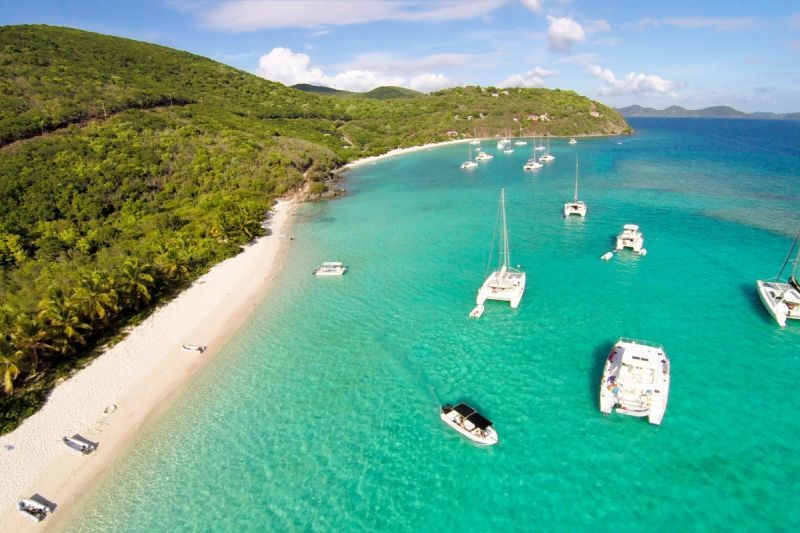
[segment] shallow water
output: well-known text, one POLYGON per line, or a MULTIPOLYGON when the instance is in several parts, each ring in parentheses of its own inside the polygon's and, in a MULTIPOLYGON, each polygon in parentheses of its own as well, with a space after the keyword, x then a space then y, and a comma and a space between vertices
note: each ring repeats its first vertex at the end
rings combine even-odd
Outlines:
POLYGON ((800 322, 781 330, 764 311, 754 291, 755 279, 774 277, 800 224, 800 122, 671 119, 632 119, 637 136, 551 142, 556 161, 533 174, 521 171, 531 147, 506 155, 485 144, 495 158, 472 171, 459 170, 467 146, 447 146, 384 160, 349 172, 346 199, 305 206, 297 216, 290 259, 274 288, 244 329, 164 416, 144 431, 69 527, 76 531, 215 530, 384 530, 388 531, 551 530, 797 529, 800 525, 799 383, 800 322), (633 417, 600 415, 597 401, 600 372, 607 352, 620 335, 662 342, 673 364, 670 403, 660 428, 633 417), (487 268, 500 186, 506 189, 512 260, 527 272, 527 292, 518 310, 490 301, 481 320, 467 318, 487 268), (494 421, 502 442, 493 448, 476 447, 438 421, 438 404, 466 400, 494 421), (599 261, 624 223, 638 223, 645 236, 646 258, 621 252, 608 262, 599 261), (582 197, 589 208, 587 219, 561 219, 561 207, 572 195, 576 153, 580 155, 582 197), (323 260, 343 260, 351 270, 341 279, 319 279, 309 274, 323 260))

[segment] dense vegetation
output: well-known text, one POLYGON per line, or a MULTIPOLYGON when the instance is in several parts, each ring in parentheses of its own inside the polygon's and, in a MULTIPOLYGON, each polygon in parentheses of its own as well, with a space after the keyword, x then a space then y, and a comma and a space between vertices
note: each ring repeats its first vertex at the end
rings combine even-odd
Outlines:
POLYGON ((90 357, 91 351, 222 259, 237 254, 241 246, 264 232, 262 223, 275 198, 308 183, 319 192, 333 169, 352 159, 384 152, 392 148, 473 135, 487 136, 523 126, 525 132, 564 134, 625 132, 627 125, 615 111, 569 91, 511 90, 506 95, 491 88, 459 88, 421 96, 390 99, 317 95, 292 89, 194 55, 154 45, 70 29, 41 26, 0 27, 0 207, 0 371, 5 391, 0 397, 0 433, 8 431, 40 405, 56 378, 90 357), (532 122, 526 117, 546 113, 549 120, 532 122))

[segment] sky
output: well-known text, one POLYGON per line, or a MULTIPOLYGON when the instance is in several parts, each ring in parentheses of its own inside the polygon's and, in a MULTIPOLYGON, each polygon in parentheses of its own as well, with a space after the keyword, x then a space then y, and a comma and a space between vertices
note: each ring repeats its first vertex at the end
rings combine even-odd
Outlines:
POLYGON ((381 85, 399 85, 426 92, 459 85, 568 88, 616 107, 636 104, 659 108, 677 104, 692 109, 725 104, 745 111, 800 112, 800 0, 607 0, 131 0, 0 0, 0 25, 34 23, 66 26, 146 41, 192 52, 287 85, 309 83, 362 92, 381 85))

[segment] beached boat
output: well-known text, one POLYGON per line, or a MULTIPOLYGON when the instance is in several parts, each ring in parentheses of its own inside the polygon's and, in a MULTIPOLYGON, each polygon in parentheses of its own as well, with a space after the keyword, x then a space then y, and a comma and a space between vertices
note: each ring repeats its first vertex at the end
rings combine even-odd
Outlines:
POLYGON ((568 143, 568 144, 573 145, 577 144, 577 140, 575 138, 571 138, 568 143))
POLYGON ((207 347, 203 345, 187 344, 183 344, 182 346, 182 350, 197 353, 203 353, 207 348, 207 347))
POLYGON ((314 275, 319 276, 341 276, 347 271, 347 267, 340 262, 323 262, 321 266, 314 270, 314 275))
POLYGON ((89 455, 97 449, 97 444, 88 441, 76 434, 71 437, 65 435, 62 439, 65 444, 72 450, 83 455, 89 455))
POLYGON ((485 445, 493 445, 498 443, 499 439, 491 421, 487 419, 471 407, 464 403, 460 403, 455 406, 446 405, 441 408, 440 417, 446 424, 474 442, 485 445))
POLYGON ((555 158, 551 153, 550 155, 549 140, 549 135, 547 138, 547 148, 544 154, 539 157, 539 161, 542 162, 551 162, 555 160, 555 158))
POLYGON ((524 294, 526 283, 526 274, 510 266, 510 254, 506 218, 504 189, 501 189, 500 198, 500 209, 502 228, 502 247, 500 264, 498 269, 493 271, 487 278, 479 290, 476 300, 476 305, 481 306, 488 300, 508 301, 512 308, 517 308, 524 294))
POLYGON ((465 169, 474 168, 478 166, 478 164, 473 160, 471 142, 468 148, 468 160, 463 162, 461 165, 461 169, 465 169))
POLYGON ((474 160, 479 161, 488 161, 494 158, 493 157, 493 156, 481 151, 474 160))
POLYGON ((600 386, 600 411, 609 415, 615 407, 618 413, 639 417, 647 417, 650 424, 659 425, 663 418, 668 402, 670 379, 670 362, 662 346, 643 341, 621 338, 614 346, 606 360, 600 386))
POLYGON ((632 224, 624 224, 622 232, 616 237, 616 250, 618 251, 628 248, 641 255, 646 255, 646 251, 643 247, 643 235, 639 230, 638 225, 632 224))
POLYGON ((572 202, 565 203, 563 211, 565 217, 572 215, 577 215, 582 217, 586 215, 587 209, 585 202, 578 200, 578 181, 579 165, 578 158, 576 155, 576 171, 575 180, 574 197, 572 202))
POLYGON ((785 327, 787 319, 800 320, 800 283, 797 279, 798 269, 800 262, 800 248, 797 244, 800 240, 800 233, 798 231, 778 274, 773 281, 757 280, 757 291, 762 302, 769 313, 781 327, 785 327), (797 253, 794 259, 792 270, 785 283, 781 281, 782 275, 797 247, 797 253))
POLYGON ((51 506, 41 502, 32 499, 24 498, 17 502, 18 512, 30 520, 36 522, 40 522, 46 518, 47 514, 51 513, 55 510, 51 506))

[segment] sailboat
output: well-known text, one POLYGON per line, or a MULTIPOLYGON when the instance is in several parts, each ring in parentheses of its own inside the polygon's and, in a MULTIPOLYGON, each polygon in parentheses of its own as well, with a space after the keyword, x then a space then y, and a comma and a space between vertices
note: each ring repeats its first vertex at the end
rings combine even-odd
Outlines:
POLYGON ((520 146, 524 146, 527 145, 527 141, 525 141, 523 135, 522 136, 522 131, 521 124, 519 128, 520 132, 520 135, 518 140, 514 142, 514 145, 520 146))
POLYGON ((462 163, 461 165, 461 169, 465 169, 474 168, 478 166, 478 163, 473 160, 472 153, 472 149, 471 142, 468 146, 468 150, 469 156, 468 160, 462 163))
POLYGON ((543 155, 539 157, 539 161, 542 162, 550 162, 556 159, 555 158, 554 156, 550 154, 549 149, 549 134, 547 137, 547 149, 543 155))
POLYGON ((534 137, 534 146, 535 144, 534 150, 536 151, 540 151, 545 149, 545 147, 542 143, 542 145, 537 145, 535 135, 534 137))
POLYGON ((523 170, 530 171, 542 168, 544 166, 536 160, 536 156, 535 151, 539 148, 535 146, 535 137, 534 139, 534 146, 532 150, 531 158, 523 165, 523 170))
POLYGON ((511 308, 517 308, 524 294, 526 283, 526 274, 510 266, 510 255, 505 207, 505 198, 504 189, 501 189, 500 198, 500 211, 502 226, 502 250, 500 254, 499 268, 495 270, 488 276, 478 292, 476 300, 477 305, 470 314, 470 316, 478 317, 483 313, 485 300, 509 301, 511 308))
POLYGON ((797 278, 798 270, 800 263, 800 248, 797 244, 800 240, 800 230, 796 235, 788 253, 778 274, 772 282, 757 280, 757 288, 760 299, 770 314, 781 327, 785 327, 787 319, 800 320, 800 283, 797 278), (782 275, 796 247, 798 249, 790 275, 785 283, 780 281, 782 275))
POLYGON ((582 217, 586 216, 587 207, 585 202, 578 200, 578 181, 579 165, 578 158, 576 155, 576 169, 575 182, 574 197, 572 202, 566 203, 564 205, 564 218, 574 214, 582 217))

